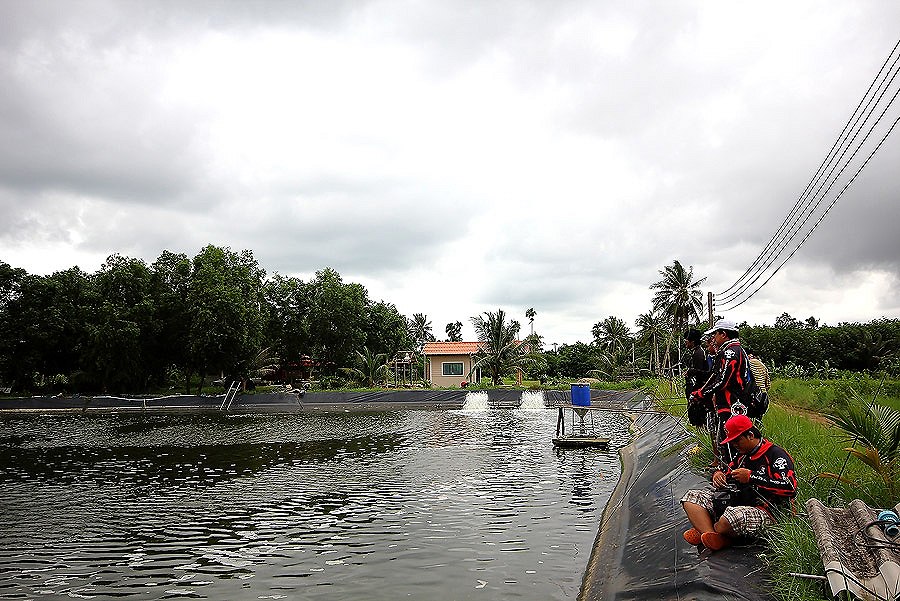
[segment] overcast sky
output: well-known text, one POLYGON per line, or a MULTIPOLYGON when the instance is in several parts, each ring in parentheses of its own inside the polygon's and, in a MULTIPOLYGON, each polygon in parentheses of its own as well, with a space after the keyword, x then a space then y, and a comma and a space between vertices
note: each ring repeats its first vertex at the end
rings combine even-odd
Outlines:
MULTIPOLYGON (((426 313, 439 340, 448 322, 462 320, 464 338, 473 339, 470 317, 501 307, 528 328, 525 309, 536 309, 535 327, 548 344, 591 340, 591 326, 611 314, 632 322, 650 307, 650 285, 675 258, 706 280, 704 291, 724 291, 751 264, 794 205, 900 36, 900 3, 879 1, 751 2, 430 1, 214 2, 101 2, 6 0, 0 6, 0 260, 42 275, 77 265, 93 273, 112 252, 152 262, 164 249, 193 255, 207 243, 252 250, 265 270, 307 279, 326 266, 367 287, 372 299, 393 302, 403 314, 426 313)), ((893 134, 792 260, 758 294, 725 317, 769 325, 784 311, 802 320, 812 315, 828 323, 899 316, 900 133, 893 134)))

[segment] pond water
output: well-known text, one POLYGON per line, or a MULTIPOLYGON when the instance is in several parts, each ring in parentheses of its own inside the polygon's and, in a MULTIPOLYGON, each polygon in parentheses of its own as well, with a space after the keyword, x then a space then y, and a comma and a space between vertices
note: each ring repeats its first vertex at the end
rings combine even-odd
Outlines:
POLYGON ((597 417, 613 441, 610 452, 594 449, 554 450, 555 410, 341 412, 282 415, 40 415, 0 417, 0 599, 59 598, 202 599, 576 599, 604 505, 619 477, 618 447, 628 441, 628 418, 611 412, 597 417))

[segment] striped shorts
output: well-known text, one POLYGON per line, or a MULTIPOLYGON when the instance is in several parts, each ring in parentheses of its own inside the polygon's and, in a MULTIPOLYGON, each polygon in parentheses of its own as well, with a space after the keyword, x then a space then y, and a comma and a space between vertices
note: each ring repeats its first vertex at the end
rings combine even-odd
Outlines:
MULTIPOLYGON (((772 516, 765 511, 757 507, 747 506, 728 506, 722 515, 728 522, 736 534, 740 536, 757 537, 761 535, 765 528, 775 523, 772 516)), ((713 516, 713 492, 710 488, 702 490, 689 490, 681 500, 682 504, 686 502, 690 502, 700 506, 707 510, 713 516)))

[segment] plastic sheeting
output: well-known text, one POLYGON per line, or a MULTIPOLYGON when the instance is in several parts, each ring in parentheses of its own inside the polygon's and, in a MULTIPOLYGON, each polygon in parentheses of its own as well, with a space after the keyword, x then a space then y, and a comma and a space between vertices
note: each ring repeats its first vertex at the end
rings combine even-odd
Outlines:
POLYGON ((623 472, 620 481, 607 506, 583 582, 579 599, 583 601, 607 600, 688 599, 720 601, 724 599, 760 600, 773 598, 767 591, 764 568, 759 555, 765 548, 760 544, 729 548, 715 553, 692 546, 683 540, 682 533, 690 526, 679 502, 686 490, 708 486, 708 482, 691 471, 681 443, 689 437, 681 422, 671 416, 641 415, 634 421, 639 433, 633 442, 622 450, 623 472))
MULTIPOLYGON (((398 406, 411 405, 430 408, 457 409, 462 407, 470 390, 446 390, 416 389, 372 392, 307 392, 301 398, 295 393, 282 392, 238 395, 229 409, 233 412, 273 411, 292 412, 310 408, 352 404, 358 406, 372 405, 374 409, 392 405, 398 406)), ((224 396, 171 395, 159 397, 71 396, 45 396, 0 398, 0 411, 12 411, 79 410, 83 411, 136 410, 219 410, 224 396)), ((519 407, 523 392, 519 390, 497 389, 484 391, 492 408, 519 407)), ((619 404, 621 393, 591 389, 591 404, 619 404)), ((545 406, 553 407, 570 402, 570 391, 543 391, 545 406)))

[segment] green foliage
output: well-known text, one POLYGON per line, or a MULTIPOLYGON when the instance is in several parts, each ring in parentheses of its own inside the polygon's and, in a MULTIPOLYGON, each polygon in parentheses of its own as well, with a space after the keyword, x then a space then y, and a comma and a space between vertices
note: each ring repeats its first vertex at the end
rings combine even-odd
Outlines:
POLYGON ((488 312, 471 319, 481 346, 475 355, 469 379, 476 369, 480 368, 490 373, 492 382, 495 386, 500 384, 503 377, 518 370, 526 371, 534 365, 537 359, 536 354, 531 352, 529 348, 517 339, 520 327, 519 323, 514 320, 507 321, 505 312, 499 308, 496 313, 488 312))
POLYGON ((459 321, 446 324, 445 331, 447 335, 447 342, 461 342, 462 340, 461 329, 462 331, 462 323, 459 321))
POLYGON ((362 351, 356 351, 357 361, 357 367, 347 369, 347 372, 361 380, 366 387, 373 387, 378 380, 383 381, 388 373, 387 356, 383 353, 373 353, 365 346, 362 351))
POLYGON ((900 351, 900 319, 880 319, 867 323, 843 323, 836 326, 818 326, 818 321, 811 317, 803 323, 784 313, 776 322, 775 326, 746 326, 741 328, 740 334, 743 345, 750 348, 778 373, 788 377, 815 376, 822 377, 833 377, 842 371, 866 372, 872 374, 883 374, 895 378, 900 377, 900 362, 897 358, 900 351))

